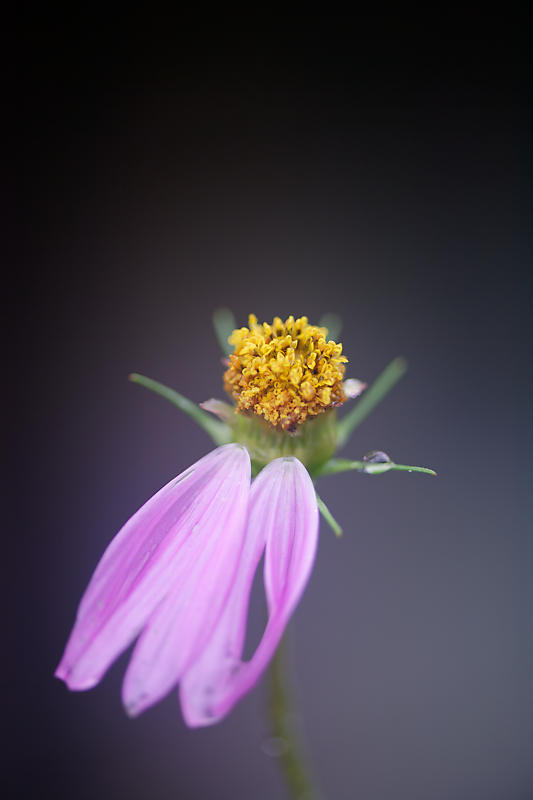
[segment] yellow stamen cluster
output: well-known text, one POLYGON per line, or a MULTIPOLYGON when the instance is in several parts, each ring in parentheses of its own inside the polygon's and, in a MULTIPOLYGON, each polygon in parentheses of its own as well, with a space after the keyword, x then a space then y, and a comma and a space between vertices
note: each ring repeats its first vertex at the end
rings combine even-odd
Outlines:
POLYGON ((293 433, 298 425, 334 406, 342 404, 346 399, 342 386, 347 358, 342 355, 342 345, 326 340, 327 328, 309 325, 307 317, 296 319, 291 315, 284 323, 278 316, 271 323, 259 324, 255 315, 249 315, 249 326, 234 330, 228 341, 235 349, 229 357, 229 366, 224 375, 225 390, 237 401, 237 411, 257 413, 274 426, 293 433))

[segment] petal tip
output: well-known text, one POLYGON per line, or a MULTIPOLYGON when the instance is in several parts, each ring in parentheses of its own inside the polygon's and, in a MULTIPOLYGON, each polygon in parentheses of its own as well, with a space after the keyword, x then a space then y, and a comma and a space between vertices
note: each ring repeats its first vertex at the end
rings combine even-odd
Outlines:
POLYGON ((142 712, 134 702, 129 703, 124 703, 124 708, 126 713, 129 718, 133 719, 137 717, 142 712))
POLYGON ((122 703, 127 715, 132 719, 137 717, 152 705, 158 701, 160 697, 153 697, 139 686, 133 686, 130 678, 127 671, 124 680, 122 690, 122 703))
POLYGON ((146 707, 146 694, 140 693, 134 694, 134 691, 129 690, 125 680, 123 684, 122 695, 122 703, 127 716, 133 719, 140 715, 146 707))
POLYGON ((155 697, 145 692, 142 692, 136 695, 131 694, 129 697, 126 692, 123 692, 122 697, 122 703, 128 717, 132 719, 136 718, 146 711, 149 708, 158 702, 163 697, 155 697))
POLYGON ((225 714, 217 715, 208 704, 201 709, 188 703, 184 695, 182 686, 180 686, 180 696, 182 716, 187 727, 191 729, 195 729, 212 726, 220 721, 225 714))
POLYGON ((61 662, 54 672, 54 677, 64 682, 67 687, 70 691, 87 691, 95 687, 99 682, 99 678, 88 676, 84 678, 80 678, 73 674, 73 669, 66 666, 61 662))

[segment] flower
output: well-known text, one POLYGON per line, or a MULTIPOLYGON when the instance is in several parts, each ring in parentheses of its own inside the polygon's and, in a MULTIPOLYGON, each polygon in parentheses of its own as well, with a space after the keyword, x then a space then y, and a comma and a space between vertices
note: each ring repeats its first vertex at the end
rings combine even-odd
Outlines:
MULTIPOLYGON (((318 509, 337 533, 341 530, 314 489, 313 478, 353 468, 373 475, 393 469, 428 472, 432 470, 394 464, 386 454, 356 462, 331 458, 364 414, 360 411, 337 423, 334 408, 366 388, 360 381, 343 382, 345 358, 340 345, 326 339, 326 329, 309 325, 306 317, 260 325, 252 314, 247 328, 235 329, 228 339, 234 346, 224 378, 226 388, 236 403, 235 409, 219 401, 210 400, 200 408, 173 390, 135 374, 132 379, 167 397, 199 423, 219 446, 164 486, 131 517, 107 547, 81 600, 73 629, 55 674, 73 691, 93 688, 120 654, 137 639, 123 683, 123 703, 133 717, 164 698, 178 683, 183 717, 191 728, 220 721, 257 682, 270 661, 310 577, 317 549, 318 509), (268 620, 261 639, 250 661, 242 661, 251 585, 263 553, 268 620)), ((403 373, 403 365, 392 363, 370 390, 366 413, 403 373)))

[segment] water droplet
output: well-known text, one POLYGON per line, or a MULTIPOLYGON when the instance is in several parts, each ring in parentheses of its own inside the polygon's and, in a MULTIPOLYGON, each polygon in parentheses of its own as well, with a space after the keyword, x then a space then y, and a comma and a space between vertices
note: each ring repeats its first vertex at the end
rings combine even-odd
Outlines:
POLYGON ((372 451, 366 454, 363 459, 365 462, 376 463, 390 463, 393 461, 388 454, 382 451, 376 451, 372 451))
POLYGON ((365 464, 363 471, 368 474, 380 474, 389 471, 392 467, 393 463, 392 460, 388 454, 382 451, 372 451, 364 456, 363 460, 365 464))

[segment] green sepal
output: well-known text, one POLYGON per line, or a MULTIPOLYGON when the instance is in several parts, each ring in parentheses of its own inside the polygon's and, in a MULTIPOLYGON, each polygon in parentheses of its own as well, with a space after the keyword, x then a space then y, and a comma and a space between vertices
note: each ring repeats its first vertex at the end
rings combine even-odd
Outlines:
POLYGON ((337 427, 335 409, 330 409, 326 412, 304 422, 294 434, 288 434, 275 428, 256 414, 251 413, 241 414, 234 414, 232 425, 233 440, 245 445, 249 451, 252 463, 258 471, 276 458, 293 456, 303 463, 313 478, 318 468, 334 456, 337 449, 337 427))
POLYGON ((163 397, 176 406, 190 417, 211 437, 215 444, 220 445, 228 443, 232 441, 232 433, 230 427, 224 423, 214 418, 213 416, 202 409, 195 403, 182 395, 175 390, 168 387, 159 382, 142 375, 135 373, 129 374, 129 380, 146 388, 163 397))

